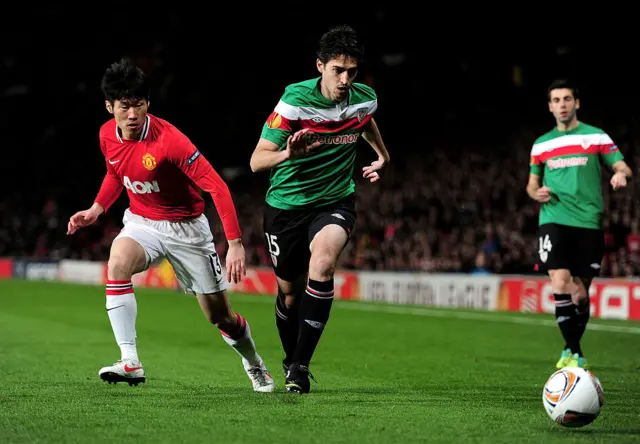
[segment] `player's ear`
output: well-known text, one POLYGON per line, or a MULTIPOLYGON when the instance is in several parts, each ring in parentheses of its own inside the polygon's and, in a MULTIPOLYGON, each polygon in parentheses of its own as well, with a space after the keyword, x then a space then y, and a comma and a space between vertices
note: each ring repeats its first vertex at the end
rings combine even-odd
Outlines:
POLYGON ((322 73, 324 69, 324 64, 319 60, 321 59, 317 59, 316 61, 316 65, 319 72, 322 73))
POLYGON ((576 110, 580 108, 580 99, 576 99, 576 110))
POLYGON ((113 108, 111 103, 107 100, 105 100, 105 104, 107 111, 111 114, 113 114, 113 108))

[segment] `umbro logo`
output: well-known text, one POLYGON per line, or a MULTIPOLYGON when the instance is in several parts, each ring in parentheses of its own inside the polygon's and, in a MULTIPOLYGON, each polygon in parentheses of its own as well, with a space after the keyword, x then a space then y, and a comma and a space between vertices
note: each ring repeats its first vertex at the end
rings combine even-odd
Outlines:
POLYGON ((323 329, 325 326, 326 325, 320 322, 307 319, 304 321, 314 328, 319 329, 323 329))
POLYGON ((333 213, 331 216, 335 217, 342 220, 346 220, 344 216, 338 213, 333 213))
POLYGON ((310 119, 316 123, 319 123, 323 121, 323 120, 325 120, 320 117, 317 116, 312 119, 310 119))

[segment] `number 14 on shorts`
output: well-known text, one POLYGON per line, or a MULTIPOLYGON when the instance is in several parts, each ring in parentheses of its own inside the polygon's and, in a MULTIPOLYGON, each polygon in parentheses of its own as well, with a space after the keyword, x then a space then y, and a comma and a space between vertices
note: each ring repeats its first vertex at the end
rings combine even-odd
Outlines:
POLYGON ((552 249, 552 244, 548 234, 539 237, 539 251, 538 251, 540 259, 543 263, 546 263, 549 253, 552 249))

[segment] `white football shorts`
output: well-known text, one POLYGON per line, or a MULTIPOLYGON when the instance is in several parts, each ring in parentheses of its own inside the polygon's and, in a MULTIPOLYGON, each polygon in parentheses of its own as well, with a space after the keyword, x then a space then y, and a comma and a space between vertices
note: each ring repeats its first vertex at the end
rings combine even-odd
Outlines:
POLYGON ((115 239, 126 237, 133 239, 143 247, 146 255, 146 265, 145 270, 154 263, 166 258, 173 268, 177 279, 183 290, 188 293, 210 294, 221 291, 227 288, 222 265, 216 251, 208 220, 204 214, 192 219, 176 222, 151 220, 134 214, 127 208, 123 218, 124 227, 115 239))

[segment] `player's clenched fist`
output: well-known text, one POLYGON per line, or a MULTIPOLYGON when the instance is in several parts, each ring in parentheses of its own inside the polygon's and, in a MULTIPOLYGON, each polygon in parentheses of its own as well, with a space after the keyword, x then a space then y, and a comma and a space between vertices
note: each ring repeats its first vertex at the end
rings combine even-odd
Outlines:
POLYGON ((613 189, 616 190, 620 188, 623 188, 627 186, 627 178, 625 174, 621 172, 616 172, 613 176, 610 182, 612 186, 613 189))
POLYGON ((75 233, 78 229, 95 223, 98 218, 103 212, 103 208, 98 204, 94 204, 91 208, 86 210, 80 211, 74 214, 70 219, 68 223, 68 229, 67 234, 70 235, 75 233))
POLYGON ((551 191, 548 187, 544 186, 543 186, 538 189, 536 193, 537 199, 540 203, 545 203, 549 201, 550 199, 550 195, 551 191))

